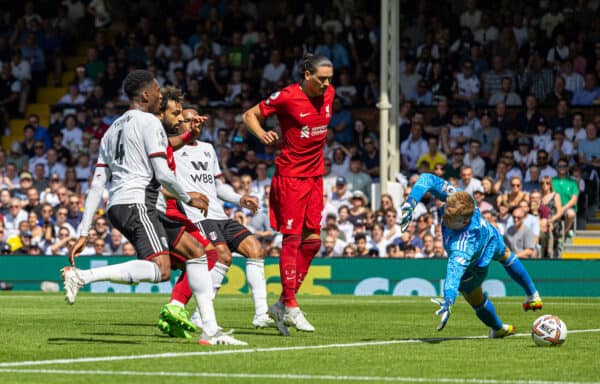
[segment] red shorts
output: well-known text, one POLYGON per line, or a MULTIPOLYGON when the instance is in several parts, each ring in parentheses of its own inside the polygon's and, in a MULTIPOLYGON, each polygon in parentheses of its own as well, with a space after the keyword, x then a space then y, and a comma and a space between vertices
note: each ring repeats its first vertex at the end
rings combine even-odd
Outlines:
POLYGON ((304 228, 314 232, 319 232, 323 207, 323 181, 321 176, 311 177, 291 177, 281 176, 276 174, 272 179, 270 191, 270 222, 273 229, 284 234, 292 234, 301 235, 304 228))

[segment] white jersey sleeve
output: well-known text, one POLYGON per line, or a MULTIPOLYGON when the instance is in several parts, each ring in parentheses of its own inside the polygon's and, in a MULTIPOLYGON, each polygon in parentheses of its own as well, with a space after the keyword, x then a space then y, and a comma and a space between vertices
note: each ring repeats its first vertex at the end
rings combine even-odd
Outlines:
POLYGON ((156 122, 151 122, 144 131, 142 135, 144 146, 146 153, 150 158, 158 156, 166 157, 166 153, 168 142, 165 132, 162 125, 158 119, 156 119, 156 122))
POLYGON ((111 177, 111 186, 109 192, 108 208, 114 205, 131 204, 144 204, 149 208, 155 208, 158 195, 161 185, 155 177, 153 168, 150 160, 151 156, 164 156, 166 151, 166 136, 159 120, 152 114, 136 110, 129 110, 116 120, 107 131, 101 141, 98 164, 104 163, 110 171, 111 177))
POLYGON ((211 144, 201 142, 197 142, 185 146, 174 152, 175 161, 177 170, 176 174, 178 182, 182 185, 186 192, 199 192, 205 194, 209 200, 209 206, 207 218, 197 209, 184 204, 185 213, 192 222, 196 223, 205 219, 222 220, 228 219, 223 210, 223 202, 217 197, 216 186, 216 177, 220 176, 221 172, 215 150, 211 144))

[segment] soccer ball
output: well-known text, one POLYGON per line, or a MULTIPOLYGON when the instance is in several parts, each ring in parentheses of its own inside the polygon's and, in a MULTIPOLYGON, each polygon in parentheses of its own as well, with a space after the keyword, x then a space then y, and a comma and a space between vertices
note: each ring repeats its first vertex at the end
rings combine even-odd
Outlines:
POLYGON ((559 317, 551 315, 543 315, 535 320, 532 327, 532 338, 535 344, 539 346, 558 346, 564 343, 567 337, 567 329, 566 325, 559 317))

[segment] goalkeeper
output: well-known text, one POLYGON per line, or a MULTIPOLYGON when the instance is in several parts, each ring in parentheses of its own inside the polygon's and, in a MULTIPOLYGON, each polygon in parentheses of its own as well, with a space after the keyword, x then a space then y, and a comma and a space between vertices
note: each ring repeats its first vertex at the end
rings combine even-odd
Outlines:
POLYGON ((444 300, 431 299, 441 307, 435 313, 441 317, 441 321, 437 328, 439 332, 443 329, 449 318, 459 290, 468 303, 472 306, 480 320, 491 329, 490 338, 500 338, 514 334, 514 326, 503 323, 497 315, 493 304, 482 291, 482 283, 486 277, 489 264, 493 260, 501 262, 511 277, 524 288, 528 295, 528 300, 523 304, 524 309, 541 309, 542 304, 538 293, 528 273, 518 258, 506 247, 498 230, 483 218, 470 193, 459 191, 448 182, 432 174, 422 174, 417 180, 401 210, 401 224, 404 230, 412 218, 413 209, 421 198, 428 192, 446 203, 441 210, 443 221, 442 230, 445 248, 448 255, 448 261, 444 289, 444 300))

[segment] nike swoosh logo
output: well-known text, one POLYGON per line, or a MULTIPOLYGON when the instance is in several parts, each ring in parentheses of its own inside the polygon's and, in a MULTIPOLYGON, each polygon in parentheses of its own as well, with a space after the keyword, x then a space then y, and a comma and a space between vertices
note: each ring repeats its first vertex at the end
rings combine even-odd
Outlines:
POLYGON ((311 114, 309 113, 300 113, 300 117, 302 118, 307 116, 311 114))

